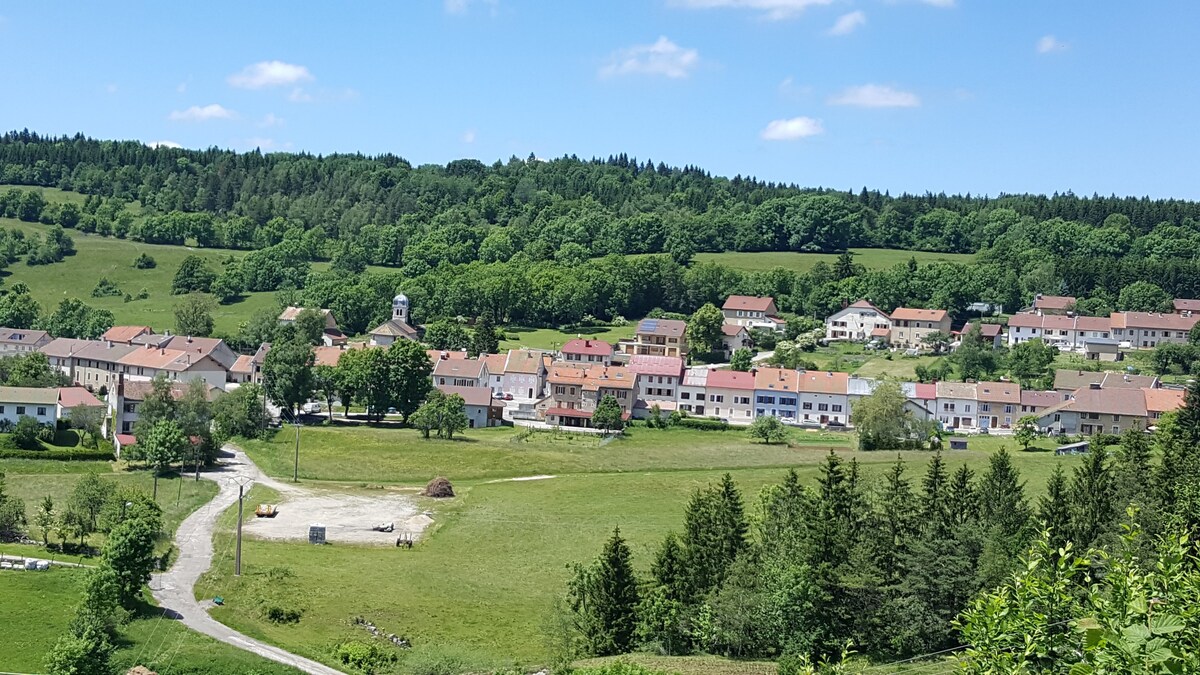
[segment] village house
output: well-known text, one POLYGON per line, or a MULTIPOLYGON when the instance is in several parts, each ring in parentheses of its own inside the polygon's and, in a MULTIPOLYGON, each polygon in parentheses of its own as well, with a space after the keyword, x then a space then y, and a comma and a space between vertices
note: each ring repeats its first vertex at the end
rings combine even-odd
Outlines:
POLYGON ((919 420, 937 420, 937 400, 936 385, 932 383, 904 382, 900 385, 910 405, 905 407, 913 413, 915 418, 919 420))
POLYGON ((102 409, 100 436, 106 437, 109 418, 106 405, 85 388, 77 387, 61 387, 57 389, 57 420, 70 420, 73 410, 80 408, 98 408, 102 409))
MULTIPOLYGON (((329 309, 322 308, 317 310, 324 318, 324 326, 321 338, 323 346, 339 346, 347 343, 347 338, 340 330, 333 314, 329 309)), ((284 309, 278 318, 280 325, 292 325, 306 308, 290 306, 284 309)))
POLYGON ((41 388, 0 386, 0 421, 15 425, 21 417, 30 417, 43 425, 56 425, 58 418, 59 389, 53 388, 41 388))
POLYGON ((1019 411, 1021 403, 1021 388, 1016 382, 980 382, 976 385, 977 409, 977 428, 982 429, 1011 429, 1020 416, 1019 411))
POLYGON ((71 338, 55 338, 41 347, 37 350, 46 355, 50 367, 56 369, 64 375, 72 382, 76 382, 75 371, 76 362, 75 355, 78 351, 91 344, 94 341, 71 338))
POLYGON ((1112 337, 1109 318, 1103 317, 1095 317, 1071 315, 1040 314, 1017 314, 1010 317, 1008 325, 1008 344, 1012 346, 1032 339, 1039 338, 1049 345, 1063 350, 1078 351, 1083 349, 1086 341, 1105 339, 1112 337))
POLYGON ((658 405, 662 411, 670 412, 676 410, 680 384, 684 371, 684 361, 678 357, 639 355, 632 355, 626 368, 635 375, 639 397, 635 412, 647 411, 654 405, 658 405))
POLYGON ((723 357, 727 360, 732 358, 733 353, 742 348, 753 349, 753 341, 749 332, 746 326, 726 323, 722 325, 722 345, 721 350, 723 357))
POLYGON ((979 326, 979 340, 992 349, 997 349, 1001 347, 1003 340, 1003 326, 995 323, 971 322, 966 325, 961 331, 952 332, 952 335, 961 342, 970 332, 974 327, 979 326))
POLYGON ((736 295, 727 296, 722 308, 725 324, 737 326, 743 326, 750 330, 759 329, 783 332, 786 328, 786 321, 778 316, 778 310, 772 297, 763 297, 736 295))
POLYGON ((49 343, 52 339, 46 331, 27 329, 14 329, 0 326, 0 357, 20 355, 36 351, 41 347, 49 343))
POLYGON ((818 422, 823 425, 848 426, 850 422, 849 374, 840 372, 808 370, 798 372, 798 392, 800 405, 796 420, 818 422))
POLYGON ((755 368, 750 371, 754 376, 754 390, 755 417, 769 416, 778 417, 787 421, 797 420, 799 407, 799 374, 797 370, 771 367, 755 368))
POLYGON ((892 322, 888 314, 865 299, 861 299, 826 318, 826 339, 832 341, 866 341, 876 338, 885 341, 890 337, 892 322))
POLYGON ((500 382, 499 393, 506 395, 510 395, 515 399, 533 400, 541 397, 544 393, 548 371, 546 355, 541 351, 529 349, 511 349, 503 358, 502 378, 500 382))
POLYGON ((128 344, 120 344, 107 341, 90 341, 75 353, 74 382, 92 391, 106 393, 114 384, 118 376, 122 372, 121 359, 144 347, 128 344))
POLYGON ((421 336, 421 331, 410 324, 410 306, 409 299, 403 294, 398 294, 393 298, 392 307, 392 319, 376 327, 369 332, 369 341, 372 346, 388 346, 397 341, 403 339, 418 341, 421 336))
POLYGON ((647 319, 639 321, 633 339, 619 341, 620 352, 626 355, 642 355, 678 357, 686 359, 688 348, 686 337, 686 322, 681 320, 661 319, 647 319))
POLYGON ((1134 349, 1151 349, 1158 345, 1167 343, 1182 344, 1187 343, 1189 332, 1200 318, 1200 314, 1195 314, 1186 309, 1183 313, 1175 314, 1140 312, 1115 312, 1110 315, 1112 337, 1134 349))
POLYGON ((707 383, 708 376, 712 369, 699 367, 686 369, 679 387, 678 396, 679 403, 678 407, 681 411, 698 416, 706 415, 707 383))
POLYGON ((111 327, 100 336, 101 340, 122 344, 131 344, 134 339, 143 335, 148 335, 153 333, 153 329, 149 326, 139 325, 121 325, 111 327))
POLYGON ((1043 410, 1056 405, 1063 400, 1063 395, 1056 391, 1048 391, 1022 390, 1020 397, 1021 402, 1020 412, 1020 416, 1035 415, 1040 414, 1043 410))
POLYGON ((1175 313, 1180 314, 1188 313, 1193 314, 1200 314, 1200 299, 1184 299, 1178 298, 1173 301, 1173 306, 1175 313))
POLYGON ((252 355, 239 355, 229 373, 228 381, 232 384, 240 385, 256 381, 256 370, 252 355))
POLYGON ((1060 400, 1079 389, 1095 385, 1105 389, 1114 388, 1128 388, 1132 389, 1155 388, 1161 386, 1157 376, 1143 375, 1137 375, 1115 371, 1091 371, 1060 369, 1055 371, 1053 389, 1060 394, 1060 400))
POLYGON ((495 398, 503 398, 503 384, 505 373, 505 369, 507 358, 507 354, 479 354, 478 359, 483 362, 487 369, 488 373, 488 381, 487 385, 495 398))
POLYGON ((892 345, 903 348, 918 348, 924 345, 926 337, 935 332, 939 332, 949 337, 951 330, 951 322, 949 314, 946 310, 918 309, 914 308, 898 308, 890 315, 891 323, 889 340, 892 345))
POLYGON ((1033 313, 1045 315, 1065 315, 1074 311, 1077 300, 1075 297, 1067 296, 1044 295, 1039 293, 1035 295, 1034 300, 1031 306, 1021 311, 1021 313, 1033 313))
POLYGON ((604 341, 587 338, 577 338, 565 342, 560 351, 562 358, 567 363, 577 365, 591 365, 596 364, 608 366, 612 364, 614 349, 612 345, 604 341))
POLYGON ((1120 342, 1114 338, 1086 338, 1083 342, 1082 351, 1086 360, 1093 361, 1116 362, 1123 360, 1123 353, 1120 349, 1120 342))
POLYGON ((156 334, 147 326, 116 326, 105 333, 101 340, 113 343, 182 351, 197 359, 210 358, 227 371, 232 368, 238 356, 222 339, 216 338, 174 335, 167 331, 162 334, 156 334))
POLYGON ((724 370, 713 370, 707 375, 706 384, 707 405, 705 415, 721 418, 733 423, 749 424, 754 418, 754 400, 756 388, 756 375, 751 372, 724 370))
POLYGON ((144 347, 137 348, 120 357, 117 361, 121 372, 127 381, 149 381, 161 374, 171 381, 188 382, 201 379, 211 386, 224 388, 228 378, 228 371, 211 357, 195 354, 190 351, 157 347, 149 344, 144 347))
POLYGON ((1184 405, 1186 392, 1180 389, 1146 388, 1141 390, 1145 396, 1147 412, 1147 429, 1153 429, 1157 424, 1162 414, 1176 410, 1184 405))
POLYGON ((627 420, 631 417, 637 397, 635 375, 624 367, 599 365, 585 366, 559 364, 552 367, 548 375, 549 394, 541 406, 545 421, 551 425, 569 427, 591 427, 591 417, 599 402, 606 396, 611 395, 621 408, 623 418, 627 420))
POLYGON ((471 386, 465 387, 447 385, 436 388, 447 396, 458 395, 463 399, 469 428, 483 428, 499 426, 503 425, 503 403, 495 399, 490 388, 471 386))
POLYGON ((962 429, 971 430, 975 428, 978 400, 977 383, 961 383, 940 381, 936 383, 937 400, 936 404, 937 418, 942 428, 953 430, 962 429))
MULTIPOLYGON (((121 376, 116 382, 112 391, 108 397, 108 415, 112 421, 111 436, 118 458, 123 447, 127 447, 136 444, 134 432, 142 404, 153 391, 153 383, 146 381, 131 381, 127 378, 121 376)), ((177 401, 186 395, 191 383, 169 382, 169 391, 172 398, 177 401)), ((208 400, 213 401, 221 392, 221 388, 205 383, 205 393, 208 400)))
POLYGON ((1169 394, 1160 389, 1119 388, 1103 388, 1098 383, 1076 390, 1064 401, 1039 413, 1039 426, 1051 433, 1092 435, 1099 433, 1120 434, 1132 428, 1147 430, 1162 413, 1179 407, 1183 401, 1183 392, 1177 391, 1169 394), (1152 400, 1156 415, 1152 417, 1148 403, 1152 400))
POLYGON ((434 366, 431 377, 435 386, 440 387, 446 386, 465 387, 482 387, 490 389, 489 373, 485 362, 479 359, 459 358, 452 358, 448 357, 438 359, 434 366))

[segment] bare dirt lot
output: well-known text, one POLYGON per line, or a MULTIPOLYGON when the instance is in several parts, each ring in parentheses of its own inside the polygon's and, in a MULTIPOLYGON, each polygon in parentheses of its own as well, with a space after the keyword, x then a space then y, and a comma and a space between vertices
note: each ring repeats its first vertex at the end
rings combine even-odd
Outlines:
MULTIPOLYGON (((406 532, 415 540, 432 521, 428 515, 419 511, 414 497, 402 494, 386 493, 375 495, 352 495, 287 486, 274 518, 256 518, 246 523, 243 530, 246 535, 268 540, 308 541, 310 525, 318 524, 326 526, 326 542, 337 543, 393 545, 406 532), (394 532, 374 532, 373 526, 393 522, 394 532)), ((259 505, 247 503, 245 508, 254 509, 259 505)))

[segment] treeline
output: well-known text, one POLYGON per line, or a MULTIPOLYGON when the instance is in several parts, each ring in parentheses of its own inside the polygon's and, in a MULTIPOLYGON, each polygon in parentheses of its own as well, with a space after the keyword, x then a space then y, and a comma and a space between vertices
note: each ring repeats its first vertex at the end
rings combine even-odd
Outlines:
MULTIPOLYGON (((1009 582, 1029 547, 1046 531, 1048 550, 1120 552, 1132 545, 1146 569, 1158 563, 1153 554, 1158 536, 1170 532, 1194 532, 1198 523, 1193 498, 1200 473, 1200 385, 1191 386, 1184 408, 1170 417, 1155 437, 1156 448, 1143 432, 1134 430, 1121 437, 1115 451, 1106 448, 1118 438, 1094 439, 1091 453, 1068 475, 1056 467, 1043 494, 1030 496, 1010 454, 1000 449, 980 475, 964 465, 953 469, 940 453, 932 455, 922 476, 911 476, 900 459, 882 476, 866 478, 857 463, 829 453, 814 485, 805 485, 793 470, 779 484, 766 487, 748 509, 728 474, 719 484, 695 492, 685 509, 681 532, 666 536, 642 578, 635 573, 630 551, 617 531, 594 563, 577 567, 565 594, 566 621, 551 623, 560 627, 559 644, 588 654, 607 655, 642 649, 675 654, 702 652, 747 658, 834 659, 847 647, 878 660, 905 658, 956 648, 963 643, 956 620, 979 594, 1009 582), (1122 539, 1127 507, 1135 507, 1140 537, 1122 539), (1150 461, 1156 449, 1163 457, 1159 465, 1150 461)), ((1103 577, 1112 559, 1098 553, 1064 574, 1062 580, 1103 577)), ((975 637, 990 630, 987 623, 974 626, 975 637)))

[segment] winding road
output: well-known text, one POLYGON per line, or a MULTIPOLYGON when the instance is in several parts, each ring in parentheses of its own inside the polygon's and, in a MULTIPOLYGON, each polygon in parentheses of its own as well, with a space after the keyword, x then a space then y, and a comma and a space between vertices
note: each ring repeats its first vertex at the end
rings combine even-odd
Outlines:
POLYGON ((313 675, 345 675, 341 671, 251 638, 232 629, 210 617, 204 606, 196 600, 194 588, 200 576, 210 568, 213 558, 213 536, 217 519, 227 508, 237 503, 240 485, 247 489, 256 482, 286 493, 296 488, 268 478, 242 451, 227 445, 225 451, 234 456, 222 462, 217 469, 200 475, 219 484, 219 492, 214 498, 183 521, 176 533, 175 544, 178 553, 176 561, 169 571, 154 576, 151 583, 153 595, 168 617, 180 620, 186 627, 222 642, 313 675))

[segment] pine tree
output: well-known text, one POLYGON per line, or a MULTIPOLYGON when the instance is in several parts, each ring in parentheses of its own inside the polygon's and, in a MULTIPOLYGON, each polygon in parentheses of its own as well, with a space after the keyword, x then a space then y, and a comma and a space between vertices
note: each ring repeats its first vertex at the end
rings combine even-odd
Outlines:
POLYGON ((980 492, 974 482, 974 472, 965 465, 961 465, 951 477, 948 489, 947 504, 951 523, 956 526, 962 526, 975 523, 980 518, 980 492))
POLYGON ((989 458, 989 468, 982 476, 979 487, 980 503, 980 514, 985 528, 998 528, 1006 536, 1011 536, 1022 530, 1028 522, 1030 511, 1018 470, 1013 466, 1011 456, 1003 446, 989 458))
POLYGON ((720 484, 720 497, 722 524, 724 544, 723 546, 724 554, 731 563, 745 547, 748 531, 748 525, 746 520, 741 496, 729 473, 725 473, 720 484))
POLYGON ((884 489, 879 502, 881 534, 878 540, 877 558, 884 584, 895 584, 903 575, 903 561, 911 546, 911 541, 917 531, 915 499, 911 489, 911 483, 905 476, 905 465, 900 456, 886 475, 884 489))
POLYGON ((930 460, 922 482, 923 490, 923 497, 920 509, 922 526, 926 531, 939 537, 947 535, 949 527, 948 488, 949 478, 946 471, 945 463, 939 450, 930 460))
POLYGON ((685 586, 686 582, 685 554, 680 544, 676 534, 672 532, 667 535, 659 549, 651 566, 651 572, 655 582, 665 590, 667 597, 673 600, 683 600, 686 594, 685 586))
POLYGON ((1070 525, 1068 529, 1070 539, 1078 550, 1084 550, 1096 544, 1102 536, 1114 530, 1117 515, 1114 491, 1114 480, 1107 458, 1107 451, 1100 447, 1092 447, 1084 463, 1076 468, 1068 492, 1068 497, 1070 525))
POLYGON ((476 356, 497 353, 499 349, 499 341, 493 321, 490 313, 484 313, 477 322, 471 345, 472 356, 476 356))
POLYGON ((639 599, 637 581, 632 566, 630 549, 620 534, 619 528, 615 528, 597 563, 594 607, 605 633, 605 648, 597 651, 599 655, 629 652, 633 646, 633 639, 637 624, 636 612, 639 599))
POLYGON ((1061 465, 1056 465, 1048 481, 1046 491, 1039 501, 1037 517, 1042 527, 1050 531, 1050 544, 1055 550, 1061 547, 1068 541, 1070 534, 1070 508, 1066 476, 1061 465))

